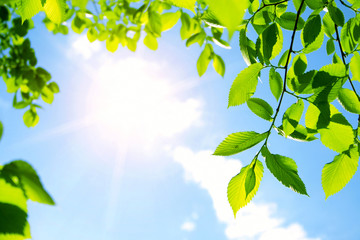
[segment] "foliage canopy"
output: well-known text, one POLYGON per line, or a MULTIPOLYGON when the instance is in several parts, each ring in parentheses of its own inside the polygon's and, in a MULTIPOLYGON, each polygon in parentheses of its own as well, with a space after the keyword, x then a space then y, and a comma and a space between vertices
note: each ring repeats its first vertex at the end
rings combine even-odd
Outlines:
MULTIPOLYGON (((38 104, 39 100, 51 104, 59 88, 46 70, 38 66, 35 51, 26 35, 34 26, 32 17, 42 10, 46 13, 43 22, 48 30, 56 34, 67 34, 69 30, 65 22, 70 22, 71 29, 78 34, 85 32, 89 41, 104 41, 108 50, 114 53, 120 45, 134 52, 140 40, 151 50, 156 50, 162 33, 172 28, 180 21, 180 36, 187 46, 197 43, 202 49, 196 65, 198 73, 202 77, 211 62, 218 75, 225 76, 225 62, 214 50, 214 45, 229 49, 229 41, 238 33, 241 53, 248 67, 242 70, 234 80, 229 93, 228 107, 234 107, 246 103, 249 109, 269 125, 267 132, 244 131, 230 134, 216 148, 214 155, 229 156, 257 146, 258 151, 253 160, 231 179, 228 186, 228 199, 236 217, 237 210, 243 207, 255 196, 263 176, 264 166, 259 156, 264 158, 265 165, 280 183, 301 194, 308 195, 305 185, 301 178, 295 161, 288 157, 272 153, 268 145, 274 132, 292 140, 310 142, 320 138, 322 144, 338 154, 324 166, 321 179, 326 198, 340 191, 352 178, 358 168, 359 150, 360 98, 353 82, 360 81, 360 0, 258 0, 142 0, 71 0, 0 0, 0 73, 7 86, 7 92, 13 94, 13 108, 25 110, 23 119, 26 126, 33 127, 40 121, 36 110, 42 107, 38 104), (271 92, 278 105, 272 106, 264 99, 254 97, 260 78, 268 80, 271 92), (308 65, 309 54, 323 50, 330 56, 325 65, 316 69, 308 65), (293 97, 292 106, 281 110, 285 94, 293 97), (358 123, 354 126, 347 120, 353 116, 359 118, 358 123), (336 99, 343 108, 337 109, 334 104, 336 99)), ((0 167, 0 212, 7 214, 9 221, 0 225, 0 239, 24 239, 30 237, 26 203, 27 199, 47 204, 55 204, 43 187, 34 169, 26 162, 18 160, 0 167)), ((0 138, 4 128, 0 122, 0 138)))

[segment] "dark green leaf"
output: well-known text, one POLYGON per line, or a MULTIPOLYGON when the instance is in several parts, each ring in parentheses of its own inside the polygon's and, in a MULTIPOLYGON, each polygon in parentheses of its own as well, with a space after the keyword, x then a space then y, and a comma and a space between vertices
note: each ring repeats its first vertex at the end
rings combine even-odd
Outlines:
POLYGON ((240 31, 240 35, 239 39, 240 49, 243 57, 245 61, 248 66, 254 63, 256 63, 256 51, 254 42, 247 38, 245 29, 241 29, 240 31))
POLYGON ((270 153, 265 145, 261 150, 263 157, 265 158, 266 164, 271 173, 284 185, 297 192, 301 194, 307 195, 306 188, 304 184, 298 174, 297 166, 294 160, 290 158, 283 156, 275 154, 270 153))
MULTIPOLYGON (((291 12, 287 12, 283 14, 277 20, 277 21, 282 28, 289 30, 294 30, 296 19, 296 14, 291 12)), ((304 27, 305 21, 300 17, 299 17, 296 30, 300 30, 304 27)))
POLYGON ((335 50, 335 46, 334 41, 333 39, 329 39, 327 42, 326 46, 326 50, 328 55, 332 54, 335 50))
POLYGON ((355 52, 351 59, 350 64, 350 68, 352 75, 352 80, 360 81, 360 54, 357 52, 355 52))
POLYGON ((301 40, 304 47, 303 52, 305 53, 309 53, 314 51, 318 49, 322 46, 323 38, 324 40, 324 35, 321 22, 321 18, 320 15, 311 15, 306 22, 304 27, 301 33, 301 40))
POLYGON ((345 22, 345 19, 343 14, 341 10, 335 6, 334 6, 331 4, 330 4, 327 6, 330 16, 335 24, 339 26, 343 26, 345 22))
POLYGON ((299 76, 300 75, 304 73, 307 67, 307 59, 305 54, 301 53, 300 54, 295 56, 293 62, 293 66, 295 75, 299 76))
POLYGON ((268 61, 276 57, 281 51, 283 44, 283 38, 281 29, 275 22, 265 29, 261 35, 262 42, 262 47, 263 57, 264 57, 266 61, 268 61))

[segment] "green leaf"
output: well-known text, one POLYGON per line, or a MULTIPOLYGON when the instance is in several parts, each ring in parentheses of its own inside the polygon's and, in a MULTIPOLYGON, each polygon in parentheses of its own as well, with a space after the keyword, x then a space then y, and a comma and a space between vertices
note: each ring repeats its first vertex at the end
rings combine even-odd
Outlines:
POLYGON ((274 68, 271 68, 269 72, 269 82, 271 91, 273 95, 276 99, 276 100, 280 100, 279 99, 283 90, 283 81, 281 75, 277 72, 276 72, 274 68))
POLYGON ((247 205, 255 195, 258 190, 263 174, 263 166, 260 160, 254 159, 252 163, 246 166, 241 169, 240 173, 233 177, 228 184, 227 193, 228 200, 232 208, 235 217, 239 209, 247 205), (247 194, 246 190, 246 186, 248 190, 251 189, 251 182, 245 180, 254 177, 247 177, 254 173, 255 177, 255 185, 249 193, 247 194), (248 183, 247 186, 246 182, 248 183))
POLYGON ((199 76, 202 76, 206 71, 211 60, 212 52, 212 48, 210 44, 206 44, 204 49, 200 55, 197 61, 197 69, 199 76))
POLYGON ((202 46, 205 40, 206 36, 205 32, 203 31, 200 32, 193 35, 189 38, 188 39, 186 42, 186 46, 189 47, 191 45, 195 43, 198 43, 200 47, 201 46, 202 46))
POLYGON ((65 0, 46 0, 46 2, 44 6, 44 10, 48 18, 53 22, 59 24, 63 22, 65 18, 65 11, 66 5, 65 0))
POLYGON ((341 90, 340 88, 338 95, 338 99, 342 106, 348 111, 353 113, 360 114, 360 102, 355 92, 349 89, 342 88, 341 90))
POLYGON ((242 70, 235 79, 231 87, 229 95, 229 103, 227 107, 240 105, 246 102, 255 92, 258 81, 257 79, 260 72, 263 68, 262 64, 260 63, 255 63, 242 70))
POLYGON ((181 12, 179 11, 175 12, 168 12, 161 15, 161 22, 162 30, 163 32, 169 30, 174 27, 180 18, 181 14, 181 12))
POLYGON ((314 10, 321 9, 324 7, 324 2, 323 4, 322 0, 305 0, 306 3, 310 8, 314 10))
POLYGON ((53 205, 55 204, 53 200, 50 196, 46 191, 41 183, 39 178, 36 172, 31 165, 24 161, 19 160, 13 161, 5 165, 4 166, 2 172, 13 180, 14 176, 18 178, 20 187, 23 189, 28 199, 41 203, 53 205))
POLYGON ((58 84, 56 82, 52 82, 48 84, 48 88, 54 93, 59 93, 60 91, 58 84))
POLYGON ((329 55, 333 53, 334 51, 335 53, 335 46, 334 41, 333 39, 329 39, 327 42, 326 47, 327 55, 329 55))
POLYGON ((219 145, 216 149, 213 155, 226 156, 232 155, 238 153, 239 153, 250 148, 254 146, 265 139, 267 137, 268 133, 268 132, 263 133, 261 134, 251 131, 247 132, 239 132, 228 135, 219 145))
POLYGON ((17 6, 19 10, 19 13, 22 19, 22 23, 23 22, 28 19, 30 19, 40 11, 43 9, 42 6, 41 1, 39 0, 20 0, 17 2, 17 6))
POLYGON ((341 28, 340 41, 344 51, 348 53, 351 53, 355 48, 356 44, 354 40, 351 27, 353 24, 354 19, 349 19, 344 25, 342 29, 341 28))
POLYGON ((247 38, 245 29, 241 29, 240 31, 239 42, 241 52, 244 59, 244 60, 248 66, 254 63, 256 63, 256 51, 254 42, 247 38))
POLYGON ((293 140, 303 142, 308 142, 318 139, 314 136, 317 132, 318 131, 314 131, 305 127, 300 124, 298 124, 295 129, 291 134, 287 136, 283 130, 283 126, 278 127, 277 129, 280 135, 293 140))
POLYGON ((237 0, 228 0, 224 1, 212 0, 205 0, 210 10, 223 26, 227 27, 229 32, 229 37, 230 39, 232 35, 236 28, 237 27, 241 24, 245 13, 245 11, 250 5, 250 1, 248 0, 239 1, 237 0))
POLYGON ((330 38, 332 38, 332 36, 335 32, 335 24, 331 18, 329 13, 326 13, 323 18, 323 25, 325 34, 330 38))
POLYGON ((262 43, 261 41, 262 47, 263 57, 265 58, 265 62, 271 60, 277 56, 281 51, 283 44, 283 38, 281 29, 278 25, 278 24, 274 23, 265 29, 261 35, 262 43))
POLYGON ((249 170, 248 168, 247 174, 245 180, 245 190, 246 194, 245 199, 248 196, 255 187, 256 185, 256 176, 255 171, 253 167, 252 166, 249 170))
POLYGON ((294 132, 301 118, 304 108, 304 104, 302 100, 300 98, 296 103, 292 104, 284 113, 282 121, 285 134, 287 136, 294 132))
POLYGON ((347 77, 346 70, 345 66, 341 63, 339 64, 330 64, 322 67, 315 75, 312 83, 312 87, 314 91, 314 95, 313 95, 308 99, 316 104, 320 102, 328 102, 330 103, 336 99, 339 91, 345 82, 347 77))
POLYGON ((156 51, 158 47, 158 43, 156 38, 151 34, 147 34, 145 38, 144 39, 144 44, 150 49, 156 51))
POLYGON ((357 147, 351 147, 349 150, 336 156, 333 161, 325 165, 322 171, 322 184, 326 197, 327 198, 332 195, 338 192, 346 186, 346 185, 351 179, 357 170, 358 164, 359 155, 357 147))
POLYGON ((307 67, 307 59, 305 54, 301 53, 300 54, 295 56, 293 62, 293 66, 295 75, 299 76, 300 75, 304 73, 307 67))
POLYGON ((0 122, 0 141, 3 135, 3 125, 1 121, 0 122))
POLYGON ((328 4, 328 6, 327 6, 330 16, 335 24, 339 26, 343 26, 345 22, 345 19, 343 14, 341 10, 335 6, 331 5, 333 4, 328 4))
POLYGON ((86 6, 87 6, 89 0, 72 0, 71 2, 73 7, 78 7, 82 10, 86 10, 86 6))
POLYGON ((290 158, 283 156, 275 154, 271 154, 265 145, 261 150, 262 155, 265 159, 267 167, 274 176, 285 186, 301 194, 307 195, 306 188, 303 182, 299 176, 297 170, 297 166, 294 160, 290 158))
MULTIPOLYGON (((284 51, 284 52, 280 58, 278 64, 278 66, 284 66, 286 65, 289 52, 289 50, 288 50, 284 51)), ((290 55, 289 62, 291 61, 291 53, 290 55)))
POLYGON ((178 7, 185 8, 192 11, 193 13, 194 11, 194 9, 196 0, 164 0, 167 2, 173 5, 178 7))
POLYGON ((29 225, 27 221, 27 204, 26 199, 23 192, 21 188, 16 187, 9 183, 2 177, 0 180, 0 192, 3 194, 0 194, 0 211, 2 216, 0 219, 0 239, 9 240, 20 240, 27 239, 31 238, 29 229, 29 225))
MULTIPOLYGON (((277 21, 282 28, 289 30, 294 30, 297 14, 290 12, 286 12, 280 16, 281 17, 277 19, 277 21)), ((299 17, 296 30, 300 30, 304 27, 305 21, 300 17, 299 17)))
POLYGON ((354 133, 352 127, 343 115, 332 105, 330 105, 330 121, 327 127, 318 129, 320 136, 321 141, 323 145, 339 153, 341 153, 349 149, 350 145, 352 145, 354 141, 354 133))
POLYGON ((90 42, 94 42, 97 38, 98 37, 98 33, 96 29, 94 27, 90 27, 87 33, 87 37, 90 42))
POLYGON ((152 11, 150 11, 149 14, 149 25, 151 29, 151 31, 154 36, 155 37, 159 37, 161 36, 162 28, 162 20, 160 14, 156 12, 152 11))
POLYGON ((118 49, 119 43, 119 39, 112 34, 106 41, 106 49, 111 52, 113 53, 118 49))
POLYGON ((214 54, 213 62, 213 66, 216 72, 223 77, 224 77, 225 71, 225 64, 222 58, 218 55, 214 54))
POLYGON ((39 117, 36 112, 30 109, 31 110, 26 111, 23 116, 23 120, 26 126, 30 128, 31 127, 35 127, 39 121, 39 117))
POLYGON ((43 101, 49 104, 53 104, 52 103, 54 99, 54 94, 46 85, 41 91, 41 97, 43 101))
POLYGON ((248 106, 250 110, 258 116, 266 120, 270 121, 272 120, 273 110, 271 106, 265 101, 259 98, 250 98, 247 102, 247 106, 248 106))
POLYGON ((301 40, 302 44, 304 47, 303 52, 307 54, 308 53, 312 52, 318 49, 322 46, 323 38, 324 40, 324 35, 321 22, 321 18, 320 15, 311 15, 306 22, 304 27, 301 33, 301 40))
POLYGON ((350 61, 350 68, 352 75, 352 80, 360 81, 360 54, 357 52, 355 52, 350 61))

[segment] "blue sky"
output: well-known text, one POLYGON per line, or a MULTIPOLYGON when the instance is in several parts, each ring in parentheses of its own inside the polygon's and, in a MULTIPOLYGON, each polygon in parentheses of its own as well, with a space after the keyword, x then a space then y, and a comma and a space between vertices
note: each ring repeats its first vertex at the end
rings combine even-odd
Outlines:
MULTIPOLYGON (((38 172, 46 188, 56 201, 56 207, 29 202, 29 217, 33 239, 40 240, 86 239, 91 240, 105 239, 184 240, 196 239, 263 240, 278 239, 307 240, 358 239, 360 221, 358 217, 360 196, 358 192, 359 180, 358 172, 342 191, 326 200, 321 185, 321 171, 324 164, 332 160, 336 154, 318 142, 300 143, 272 134, 269 147, 272 152, 291 157, 296 160, 300 175, 307 187, 310 198, 302 196, 283 186, 266 169, 258 193, 250 204, 239 211, 235 220, 226 198, 226 187, 229 180, 245 165, 249 163, 257 151, 257 147, 240 154, 225 158, 211 155, 216 146, 230 133, 249 130, 260 132, 268 130, 269 123, 255 116, 244 106, 227 109, 227 97, 232 81, 245 66, 238 47, 237 36, 233 38, 231 50, 214 49, 224 58, 227 68, 225 78, 221 78, 211 67, 203 77, 199 78, 196 71, 196 60, 200 53, 199 46, 184 47, 177 29, 164 33, 156 52, 150 51, 140 43, 136 54, 121 48, 114 54, 107 52, 103 43, 88 44, 85 35, 52 36, 35 17, 36 27, 30 34, 32 45, 36 51, 39 65, 51 72, 53 79, 60 85, 61 93, 56 96, 54 103, 50 106, 44 104, 44 111, 40 111, 40 124, 32 129, 27 129, 22 122, 23 111, 11 109, 12 96, 2 90, 0 97, 0 116, 5 128, 0 148, 2 163, 17 159, 23 159, 31 163, 38 172)), ((269 91, 265 73, 255 96, 265 98, 275 109, 276 103, 269 91)), ((324 66, 332 60, 322 60, 324 55, 314 55, 309 62, 324 61, 324 66)), ((287 106, 296 100, 286 96, 287 106)), ((6 89, 3 82, 0 89, 6 89)))

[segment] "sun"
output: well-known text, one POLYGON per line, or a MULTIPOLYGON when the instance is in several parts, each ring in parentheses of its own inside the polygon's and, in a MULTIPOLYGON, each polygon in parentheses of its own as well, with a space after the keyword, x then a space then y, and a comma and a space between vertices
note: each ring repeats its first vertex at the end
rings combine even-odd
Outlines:
POLYGON ((111 59, 105 62, 92 73, 93 78, 87 101, 87 113, 92 122, 101 128, 101 131, 111 139, 116 138, 125 140, 128 142, 133 140, 138 141, 153 142, 160 138, 166 138, 171 137, 184 131, 194 124, 198 123, 201 116, 201 101, 193 97, 185 96, 188 84, 182 80, 176 79, 176 75, 172 75, 166 71, 167 68, 166 63, 152 62, 139 58, 133 57, 115 61, 111 59))

